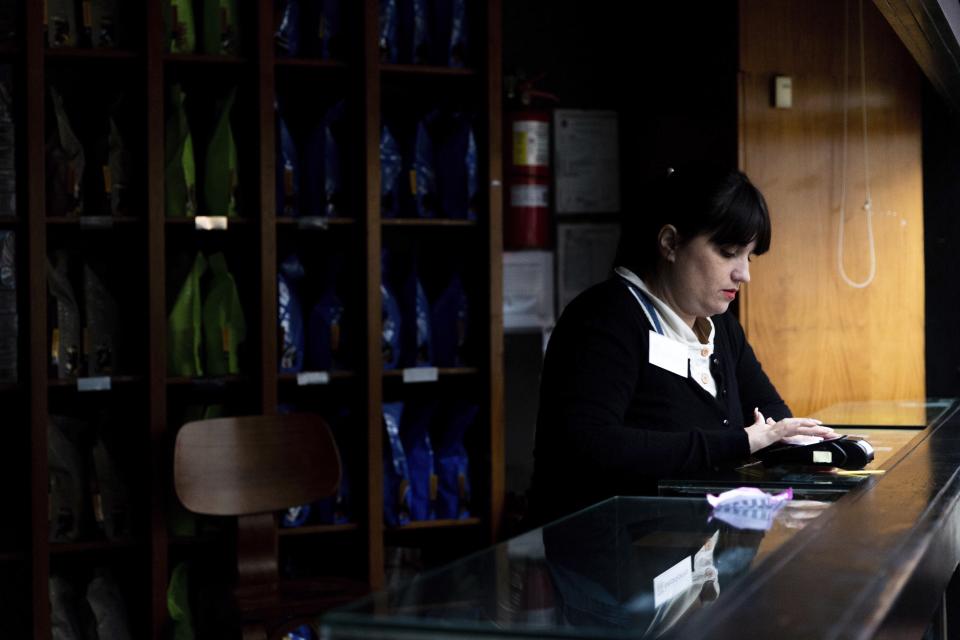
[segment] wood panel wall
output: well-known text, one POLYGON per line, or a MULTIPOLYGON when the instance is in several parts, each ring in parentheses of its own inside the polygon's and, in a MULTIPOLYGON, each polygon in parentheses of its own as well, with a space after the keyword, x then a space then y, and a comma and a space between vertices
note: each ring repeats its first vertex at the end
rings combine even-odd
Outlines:
POLYGON ((924 266, 921 143, 921 76, 913 60, 871 2, 863 5, 867 80, 869 163, 878 272, 872 284, 862 289, 850 288, 839 276, 837 265, 843 155, 843 48, 845 7, 849 14, 850 55, 846 209, 844 264, 852 279, 864 280, 869 267, 864 196, 864 160, 861 118, 857 0, 740 0, 740 166, 766 195, 773 220, 772 251, 754 260, 751 281, 742 298, 741 321, 765 369, 796 414, 807 415, 824 406, 840 401, 911 399, 925 396, 924 353, 924 266), (772 78, 779 73, 793 78, 793 109, 774 109, 771 105, 772 78))

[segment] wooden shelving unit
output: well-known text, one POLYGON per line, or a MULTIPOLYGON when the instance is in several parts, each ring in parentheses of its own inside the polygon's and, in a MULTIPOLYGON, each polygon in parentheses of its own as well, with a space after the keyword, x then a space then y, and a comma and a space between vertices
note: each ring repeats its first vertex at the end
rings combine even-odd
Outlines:
MULTIPOLYGON (((467 68, 380 64, 377 0, 345 4, 343 60, 278 57, 274 41, 280 0, 243 4, 243 42, 240 56, 167 53, 162 0, 146 0, 124 24, 136 46, 116 49, 48 48, 44 38, 44 2, 21 3, 19 39, 0 45, 0 64, 13 64, 18 184, 18 216, 0 219, 0 227, 17 233, 20 347, 19 382, 0 382, 2 400, 14 399, 21 448, 31 452, 9 468, 17 487, 29 480, 30 496, 13 503, 15 517, 0 527, 0 565, 24 569, 10 572, 7 590, 24 596, 5 605, 17 614, 8 630, 12 637, 50 638, 49 577, 64 566, 89 568, 103 564, 121 569, 134 637, 161 640, 167 631, 166 588, 175 561, 220 544, 219 537, 172 535, 167 522, 172 499, 171 448, 186 402, 219 403, 234 413, 274 413, 293 396, 327 407, 344 397, 350 404, 351 450, 341 452, 353 462, 353 523, 278 530, 285 544, 298 540, 322 550, 329 544, 375 588, 385 585, 384 545, 398 533, 415 541, 419 531, 476 530, 489 542, 499 530, 503 488, 501 277, 501 173, 500 0, 470 0, 472 58, 467 68), (472 360, 464 367, 438 369, 438 383, 465 386, 480 409, 471 444, 472 519, 416 522, 397 531, 386 528, 383 515, 383 401, 407 393, 400 371, 383 371, 381 356, 381 249, 397 246, 424 252, 453 243, 472 258, 465 284, 470 301, 472 360), (380 136, 383 114, 406 88, 409 92, 459 95, 459 105, 474 115, 480 190, 477 220, 380 218, 380 136), (50 83, 88 78, 120 84, 132 100, 125 110, 135 186, 130 214, 114 217, 48 217, 45 178, 50 83), (78 410, 119 411, 131 441, 137 476, 129 479, 137 506, 132 538, 116 541, 90 539, 64 543, 48 542, 48 421, 51 414, 78 410), (76 380, 51 378, 47 262, 52 251, 63 247, 113 261, 126 287, 117 293, 133 355, 127 368, 111 376, 109 393, 77 393, 76 380), (196 230, 194 219, 166 218, 164 206, 165 133, 169 85, 176 80, 195 93, 200 110, 207 109, 220 88, 234 83, 239 89, 232 120, 240 158, 241 211, 224 232, 196 230), (296 375, 278 373, 277 272, 286 247, 316 244, 340 250, 346 266, 342 286, 352 307, 352 361, 348 371, 330 371, 328 384, 297 387, 296 375), (241 375, 193 378, 167 374, 167 319, 176 283, 172 271, 179 254, 223 249, 238 284, 248 328, 241 375), (311 98, 321 82, 327 99, 345 99, 351 147, 344 158, 348 193, 343 216, 313 219, 276 215, 275 99, 281 94, 311 98)), ((192 132, 199 153, 209 131, 192 132)))

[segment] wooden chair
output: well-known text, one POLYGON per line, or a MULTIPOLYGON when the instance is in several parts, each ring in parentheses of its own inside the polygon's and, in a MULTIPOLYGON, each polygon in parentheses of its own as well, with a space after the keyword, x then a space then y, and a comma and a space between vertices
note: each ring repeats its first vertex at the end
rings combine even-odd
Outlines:
POLYGON ((174 482, 177 495, 187 509, 198 514, 237 517, 237 576, 233 597, 245 640, 272 638, 291 626, 291 619, 309 617, 362 595, 369 589, 355 581, 340 579, 289 582, 279 580, 276 511, 333 495, 339 484, 341 465, 338 451, 328 426, 319 416, 307 414, 279 416, 251 416, 203 420, 186 423, 177 434, 174 458, 174 482))

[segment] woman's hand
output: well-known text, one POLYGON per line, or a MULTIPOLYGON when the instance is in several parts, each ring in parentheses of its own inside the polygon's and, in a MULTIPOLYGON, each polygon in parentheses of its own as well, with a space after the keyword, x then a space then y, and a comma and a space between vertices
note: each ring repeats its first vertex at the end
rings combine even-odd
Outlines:
POLYGON ((831 428, 823 426, 819 420, 808 418, 786 418, 778 422, 770 418, 765 419, 756 407, 754 411, 755 422, 750 427, 746 427, 751 453, 775 443, 784 438, 796 435, 803 435, 816 436, 828 439, 836 435, 831 428))

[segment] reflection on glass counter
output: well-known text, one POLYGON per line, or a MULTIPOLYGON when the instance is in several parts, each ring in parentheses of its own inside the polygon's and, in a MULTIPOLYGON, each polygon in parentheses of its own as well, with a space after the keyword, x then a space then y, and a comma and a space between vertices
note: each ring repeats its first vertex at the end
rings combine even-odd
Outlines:
POLYGON ((812 412, 810 417, 816 418, 831 426, 838 427, 848 426, 865 428, 870 427, 877 428, 892 427, 920 429, 925 427, 944 414, 952 405, 953 399, 931 398, 924 400, 858 401, 842 402, 830 405, 812 412))
POLYGON ((323 618, 322 637, 332 640, 343 638, 433 637, 456 638, 494 632, 500 637, 656 638, 696 610, 723 606, 723 594, 819 514, 829 503, 810 501, 788 501, 772 512, 768 530, 739 528, 714 517, 710 505, 702 499, 620 498, 612 499, 427 574, 404 587, 373 596, 323 618))

